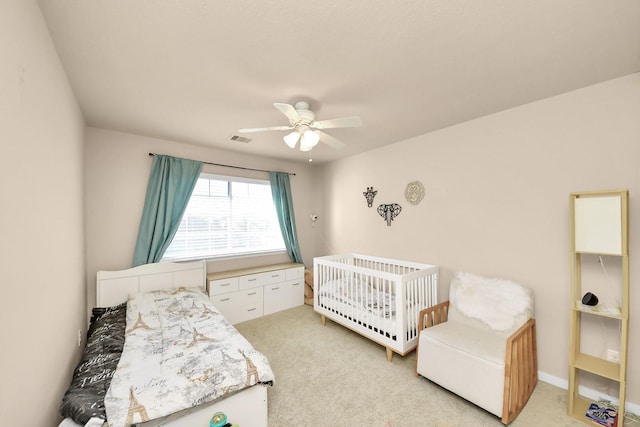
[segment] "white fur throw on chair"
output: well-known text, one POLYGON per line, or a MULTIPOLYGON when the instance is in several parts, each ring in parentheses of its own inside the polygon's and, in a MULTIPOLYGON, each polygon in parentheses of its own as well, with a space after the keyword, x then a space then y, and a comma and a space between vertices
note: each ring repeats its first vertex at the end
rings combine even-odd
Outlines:
POLYGON ((514 321, 521 315, 527 313, 529 318, 533 311, 533 300, 530 295, 529 290, 518 284, 505 279, 480 277, 472 274, 459 272, 456 276, 460 283, 450 297, 450 301, 463 315, 481 321, 493 330, 508 330, 514 327, 514 321))

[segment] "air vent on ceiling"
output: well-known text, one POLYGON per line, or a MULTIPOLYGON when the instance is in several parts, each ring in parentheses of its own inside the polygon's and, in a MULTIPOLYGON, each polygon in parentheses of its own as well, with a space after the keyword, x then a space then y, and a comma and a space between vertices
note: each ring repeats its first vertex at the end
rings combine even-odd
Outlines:
POLYGON ((230 141, 237 142, 248 143, 252 141, 252 139, 245 137, 237 135, 232 135, 229 139, 230 141))

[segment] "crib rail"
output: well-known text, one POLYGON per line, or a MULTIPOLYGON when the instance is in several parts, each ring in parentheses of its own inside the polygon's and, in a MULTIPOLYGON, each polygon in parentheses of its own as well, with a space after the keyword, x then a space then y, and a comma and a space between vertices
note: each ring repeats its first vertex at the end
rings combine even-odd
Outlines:
POLYGON ((390 349, 403 355, 414 349, 417 344, 418 330, 418 315, 421 310, 437 303, 438 293, 438 266, 356 254, 340 254, 314 259, 314 307, 317 312, 386 346, 389 358, 390 349))

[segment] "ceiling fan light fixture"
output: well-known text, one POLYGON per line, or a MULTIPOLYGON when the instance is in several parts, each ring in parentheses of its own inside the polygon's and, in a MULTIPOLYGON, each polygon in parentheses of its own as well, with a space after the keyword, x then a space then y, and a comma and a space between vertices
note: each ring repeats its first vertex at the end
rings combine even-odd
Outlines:
POLYGON ((240 129, 240 133, 245 133, 271 131, 290 131, 283 139, 287 146, 294 150, 300 140, 300 150, 307 152, 312 150, 320 141, 334 148, 342 148, 345 144, 332 136, 324 132, 325 129, 354 127, 361 126, 363 121, 357 116, 345 117, 316 121, 314 112, 310 110, 308 102, 300 101, 294 105, 283 103, 275 103, 273 104, 280 112, 286 116, 289 121, 289 125, 281 126, 275 126, 256 128, 244 128, 240 129))
POLYGON ((309 151, 318 144, 320 137, 318 133, 311 130, 306 130, 301 138, 300 145, 300 151, 309 151))
POLYGON ((296 131, 293 131, 283 137, 284 142, 292 149, 294 149, 297 143, 300 138, 300 133, 296 131))

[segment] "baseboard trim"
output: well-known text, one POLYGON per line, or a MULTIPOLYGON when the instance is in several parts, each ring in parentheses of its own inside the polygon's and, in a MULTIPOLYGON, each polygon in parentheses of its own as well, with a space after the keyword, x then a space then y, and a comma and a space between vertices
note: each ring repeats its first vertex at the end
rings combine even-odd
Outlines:
MULTIPOLYGON (((580 386, 579 391, 580 395, 592 400, 597 401, 602 399, 610 401, 616 405, 619 405, 619 399, 588 387, 580 386)), ((538 371, 538 379, 544 382, 566 390, 568 390, 568 380, 551 375, 541 371, 538 371)), ((632 402, 626 401, 625 408, 627 412, 635 414, 640 414, 640 405, 632 402)))

